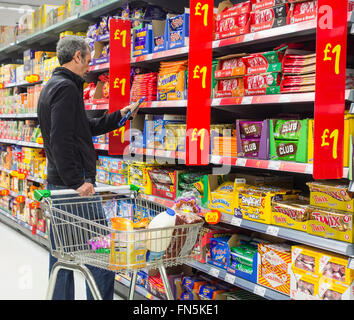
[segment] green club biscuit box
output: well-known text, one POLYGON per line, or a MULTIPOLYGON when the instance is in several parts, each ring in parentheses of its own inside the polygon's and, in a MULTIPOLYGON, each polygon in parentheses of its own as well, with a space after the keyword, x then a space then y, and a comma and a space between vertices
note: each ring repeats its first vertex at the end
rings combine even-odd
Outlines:
POLYGON ((308 145, 307 141, 308 135, 308 127, 309 119, 298 120, 288 119, 285 120, 281 119, 272 119, 270 122, 270 159, 274 160, 291 161, 305 163, 307 162, 307 151, 308 145))

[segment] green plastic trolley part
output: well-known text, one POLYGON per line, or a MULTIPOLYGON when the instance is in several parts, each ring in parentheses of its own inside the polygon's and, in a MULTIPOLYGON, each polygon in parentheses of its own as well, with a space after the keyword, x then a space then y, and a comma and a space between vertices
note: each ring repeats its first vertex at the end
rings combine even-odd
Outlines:
POLYGON ((51 191, 49 190, 35 190, 34 192, 34 196, 37 201, 41 201, 44 198, 49 198, 51 195, 51 191))

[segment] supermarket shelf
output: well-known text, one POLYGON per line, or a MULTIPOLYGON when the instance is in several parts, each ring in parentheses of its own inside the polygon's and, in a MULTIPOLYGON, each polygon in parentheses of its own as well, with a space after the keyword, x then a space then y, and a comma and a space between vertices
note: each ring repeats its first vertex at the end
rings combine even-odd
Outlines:
POLYGON ((32 86, 43 83, 43 81, 33 82, 35 83, 30 83, 26 81, 20 81, 22 82, 14 83, 10 83, 5 85, 4 88, 4 89, 9 88, 20 86, 23 87, 32 86))
MULTIPOLYGON (((299 93, 279 94, 269 95, 249 96, 226 98, 216 98, 212 99, 211 107, 215 107, 224 106, 247 105, 269 104, 298 103, 313 103, 315 100, 315 92, 310 92, 308 93, 299 93)), ((171 101, 149 101, 142 104, 141 108, 156 108, 179 107, 187 107, 187 100, 175 100, 171 101)), ((354 89, 350 90, 345 90, 345 99, 348 101, 354 101, 354 89)))
POLYGON ((36 234, 32 234, 32 226, 29 225, 21 220, 14 217, 10 214, 1 208, 0 209, 0 221, 18 231, 32 240, 42 245, 48 249, 49 251, 49 243, 47 235, 38 230, 36 230, 36 234))
POLYGON ((173 49, 158 52, 134 57, 131 60, 131 64, 136 64, 144 62, 157 62, 163 60, 167 58, 176 58, 184 56, 188 56, 187 55, 189 51, 189 46, 185 46, 187 47, 184 47, 173 49))
MULTIPOLYGON (((28 180, 36 182, 43 184, 47 183, 46 182, 46 180, 40 178, 34 177, 27 175, 26 178, 28 180)), ((5 168, 0 166, 0 171, 3 171, 9 174, 13 171, 11 170, 9 170, 5 168)))
POLYGON ((85 104, 85 110, 109 110, 109 104, 85 104))
MULTIPOLYGON (((312 20, 303 22, 270 29, 224 39, 213 41, 213 50, 222 52, 226 48, 236 46, 250 46, 259 43, 269 42, 273 40, 288 40, 295 37, 315 35, 316 33, 317 24, 316 20, 312 20)), ((178 48, 150 54, 134 57, 131 59, 131 63, 135 64, 147 62, 157 62, 164 59, 183 57, 187 57, 189 50, 189 46, 186 47, 178 48)), ((350 26, 354 21, 354 12, 348 12, 348 25, 350 26)), ((352 34, 354 31, 354 26, 352 26, 352 34)))
POLYGON ((99 71, 108 71, 109 69, 109 64, 110 66, 109 62, 107 62, 105 63, 98 64, 92 65, 90 67, 90 72, 99 71))
MULTIPOLYGON (((278 226, 265 224, 243 219, 228 214, 222 213, 221 222, 226 224, 244 228, 250 230, 267 234, 288 240, 312 246, 318 248, 352 257, 354 258, 354 244, 336 240, 328 239, 316 236, 300 231, 292 229, 280 227, 278 226)), ((354 270, 354 264, 353 267, 354 270)))
MULTIPOLYGON (((300 173, 313 175, 313 164, 307 163, 302 163, 287 161, 266 160, 243 158, 238 158, 226 157, 215 155, 210 155, 210 163, 215 164, 222 165, 227 165, 239 167, 243 167, 261 169, 278 171, 300 173)), ((343 168, 343 178, 348 178, 349 168, 343 168)))
MULTIPOLYGON (((210 163, 218 165, 228 165, 234 167, 242 167, 260 169, 277 171, 299 173, 313 175, 313 164, 305 163, 301 163, 286 161, 265 160, 244 158, 238 158, 226 157, 215 155, 210 155, 210 163)), ((138 148, 131 147, 130 150, 131 153, 170 160, 174 159, 174 160, 178 159, 180 164, 185 163, 185 152, 172 151, 138 148)), ((348 178, 349 168, 343 168, 343 178, 348 178)))
POLYGON ((38 118, 37 113, 22 113, 20 114, 0 114, 0 119, 21 119, 34 118, 38 118))
POLYGON ((204 264, 194 260, 191 260, 185 264, 189 266, 206 273, 214 277, 222 280, 232 284, 242 289, 246 290, 270 300, 290 300, 289 296, 254 283, 241 278, 235 276, 226 272, 226 270, 213 266, 209 264, 204 264))
MULTIPOLYGON (((135 290, 134 296, 134 300, 160 300, 159 298, 154 296, 150 293, 144 288, 140 286, 136 285, 135 290)), ((126 278, 116 274, 115 281, 122 285, 127 289, 127 294, 124 294, 127 298, 128 296, 130 285, 130 280, 126 279, 126 278)), ((120 290, 119 293, 121 293, 120 290)))
POLYGON ((42 148, 44 147, 43 144, 39 144, 34 142, 30 142, 22 141, 11 139, 0 139, 0 143, 13 144, 15 144, 20 146, 31 147, 38 148, 42 148))
POLYGON ((108 151, 108 144, 100 144, 94 143, 94 148, 98 150, 104 150, 108 151))

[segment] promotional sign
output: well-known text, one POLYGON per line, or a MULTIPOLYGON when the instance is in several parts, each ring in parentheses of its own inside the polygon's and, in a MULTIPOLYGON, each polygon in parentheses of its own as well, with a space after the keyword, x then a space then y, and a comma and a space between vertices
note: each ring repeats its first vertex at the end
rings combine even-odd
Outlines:
POLYGON ((36 74, 31 74, 33 75, 29 75, 25 77, 25 81, 29 83, 35 83, 40 81, 40 76, 36 74))
MULTIPOLYGON (((110 87, 109 98, 109 112, 111 113, 121 109, 129 105, 130 101, 130 75, 131 43, 131 20, 111 19, 110 24, 110 74, 109 72, 110 79, 109 83, 110 87)), ((125 125, 109 133, 109 155, 120 155, 124 154, 124 149, 129 146, 129 138, 130 120, 125 125)))
POLYGON ((343 177, 343 143, 345 99, 346 63, 347 49, 347 0, 318 0, 317 34, 316 53, 316 82, 314 124, 314 156, 313 177, 316 179, 337 179, 343 177))
POLYGON ((209 152, 210 140, 209 136, 210 128, 211 96, 211 79, 212 57, 213 23, 213 6, 214 2, 210 0, 204 0, 200 1, 194 0, 190 0, 190 32, 189 36, 188 89, 187 114, 186 151, 186 165, 207 165, 209 162, 209 152))

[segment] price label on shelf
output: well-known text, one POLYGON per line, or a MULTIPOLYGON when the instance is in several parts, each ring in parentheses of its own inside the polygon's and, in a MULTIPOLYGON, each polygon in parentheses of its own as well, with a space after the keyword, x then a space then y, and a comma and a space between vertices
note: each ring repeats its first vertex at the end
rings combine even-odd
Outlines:
POLYGON ((273 170, 278 170, 280 169, 281 161, 269 161, 269 164, 268 169, 273 170))
POLYGON ((348 264, 347 268, 348 266, 348 269, 353 269, 354 271, 354 258, 350 257, 352 258, 349 258, 348 264))
POLYGON ((245 104, 249 105, 247 104, 252 104, 253 97, 251 96, 246 96, 242 98, 242 100, 241 104, 245 104))
POLYGON ((291 102, 291 96, 288 94, 280 94, 278 102, 281 103, 287 103, 291 102))
POLYGON ((241 226, 242 222, 242 219, 241 218, 233 217, 231 220, 231 224, 237 226, 241 226))
POLYGON ((266 234, 268 234, 274 236, 278 236, 279 231, 279 227, 274 226, 270 225, 269 225, 266 230, 266 234))
POLYGON ((233 275, 229 273, 226 273, 225 280, 227 282, 231 284, 234 284, 236 279, 236 276, 233 275))
POLYGON ((312 174, 313 172, 313 165, 311 164, 307 164, 305 168, 305 173, 308 174, 312 174))
POLYGON ((211 267, 209 271, 209 274, 217 278, 219 277, 220 270, 216 268, 211 267))
POLYGON ((236 166, 244 166, 242 167, 246 166, 247 160, 248 159, 242 158, 237 158, 236 162, 236 166))
POLYGON ((258 285, 255 285, 253 292, 253 293, 258 295, 262 297, 264 297, 266 292, 266 288, 258 285))

